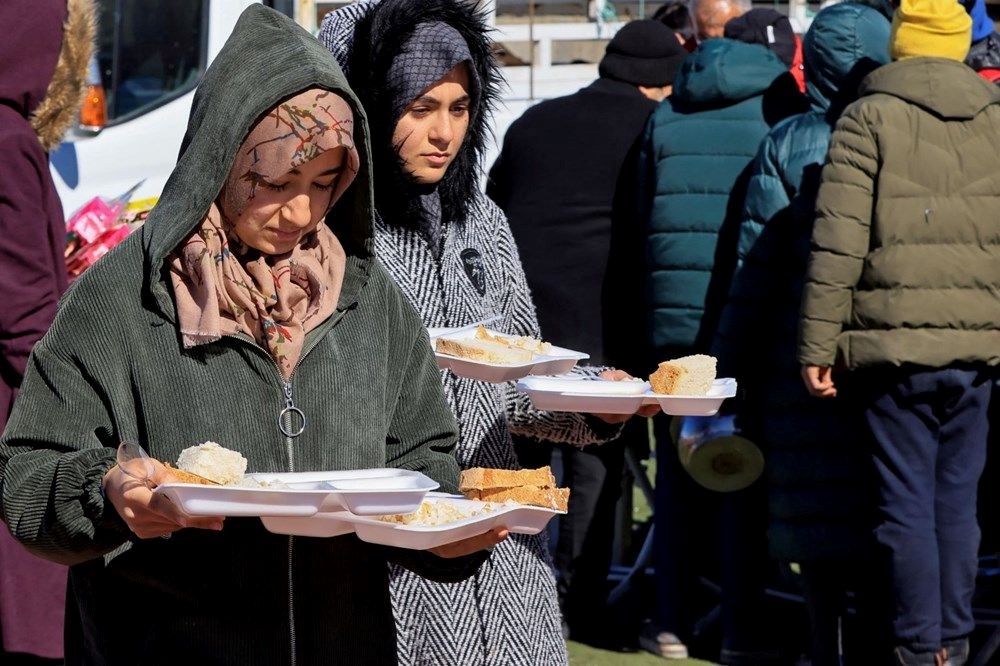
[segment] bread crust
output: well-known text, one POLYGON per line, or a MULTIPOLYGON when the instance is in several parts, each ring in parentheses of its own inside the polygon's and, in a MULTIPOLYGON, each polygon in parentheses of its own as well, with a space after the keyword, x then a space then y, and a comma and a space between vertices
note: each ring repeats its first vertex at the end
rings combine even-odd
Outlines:
POLYGON ((660 364, 658 368, 649 378, 650 385, 654 393, 661 394, 672 394, 676 392, 677 388, 687 371, 686 369, 680 366, 674 365, 669 362, 665 362, 660 364))
POLYGON ((658 368, 649 378, 653 392, 658 394, 699 396, 708 394, 716 377, 716 361, 714 357, 702 354, 696 354, 666 361, 659 364, 658 368))
POLYGON ((464 493, 468 499, 476 499, 481 501, 498 502, 512 501, 517 503, 548 508, 560 511, 567 511, 570 488, 545 488, 534 486, 520 486, 522 487, 478 489, 470 490, 464 493))
POLYGON ((174 467, 168 463, 163 464, 168 470, 172 477, 171 482, 207 485, 221 485, 212 480, 193 473, 182 470, 174 467))
POLYGON ((485 468, 474 468, 463 470, 461 474, 459 487, 461 491, 476 489, 503 488, 522 486, 555 487, 555 478, 549 465, 541 468, 516 470, 485 468))

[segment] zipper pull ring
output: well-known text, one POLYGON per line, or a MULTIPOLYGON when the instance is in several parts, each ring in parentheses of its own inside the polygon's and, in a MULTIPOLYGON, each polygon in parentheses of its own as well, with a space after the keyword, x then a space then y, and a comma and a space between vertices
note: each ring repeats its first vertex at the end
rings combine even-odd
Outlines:
POLYGON ((303 412, 295 406, 292 395, 292 389, 291 382, 286 382, 283 388, 285 396, 285 406, 278 415, 278 425, 279 429, 286 437, 293 438, 298 437, 305 429, 307 421, 303 412))

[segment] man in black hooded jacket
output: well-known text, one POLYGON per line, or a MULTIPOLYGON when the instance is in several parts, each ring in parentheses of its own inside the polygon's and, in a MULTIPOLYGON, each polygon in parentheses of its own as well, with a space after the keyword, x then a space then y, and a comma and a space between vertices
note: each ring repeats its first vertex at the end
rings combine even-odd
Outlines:
MULTIPOLYGON (((557 344, 590 353, 592 363, 614 365, 635 374, 646 374, 645 360, 635 344, 636 332, 642 330, 642 274, 628 269, 642 266, 642 247, 635 229, 634 193, 637 141, 653 108, 669 94, 674 75, 687 53, 670 29, 659 21, 643 20, 628 23, 613 37, 599 66, 600 78, 574 94, 538 103, 512 124, 505 135, 502 152, 491 170, 486 193, 506 212, 534 299, 543 336, 557 344)), ((572 487, 569 515, 561 519, 559 543, 555 557, 564 612, 573 639, 590 643, 604 641, 606 578, 610 566, 616 503, 620 494, 625 442, 645 434, 645 421, 637 421, 625 431, 635 433, 599 447, 561 446, 566 485, 572 487)), ((520 462, 529 468, 547 464, 552 449, 518 437, 520 462)))

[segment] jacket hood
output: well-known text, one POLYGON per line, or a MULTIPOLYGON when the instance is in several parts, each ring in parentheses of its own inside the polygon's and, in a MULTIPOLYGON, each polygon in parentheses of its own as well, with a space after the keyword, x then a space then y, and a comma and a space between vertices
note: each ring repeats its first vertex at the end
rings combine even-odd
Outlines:
POLYGON ((197 228, 228 177, 238 148, 258 119, 282 100, 308 88, 322 88, 343 97, 354 113, 354 139, 360 157, 359 171, 355 181, 326 217, 326 224, 337 234, 348 255, 348 268, 340 298, 341 307, 354 297, 367 275, 373 244, 373 206, 371 186, 371 166, 367 118, 334 58, 312 36, 284 15, 258 4, 245 9, 226 43, 207 71, 196 92, 177 163, 158 202, 141 229, 145 251, 147 288, 153 293, 165 314, 173 316, 172 298, 162 277, 168 255, 197 228))
POLYGON ((788 73, 788 67, 772 52, 762 45, 745 43, 724 38, 706 40, 685 59, 675 80, 672 98, 684 105, 732 104, 764 93, 774 82, 777 77, 788 73))
POLYGON ((377 3, 359 3, 361 7, 349 5, 326 16, 320 32, 320 39, 334 54, 370 115, 375 168, 375 198, 378 209, 388 221, 398 224, 420 217, 419 188, 414 188, 402 172, 392 140, 395 123, 393 117, 394 87, 388 79, 391 66, 419 24, 439 22, 456 29, 468 46, 479 87, 476 108, 472 110, 469 127, 463 145, 436 189, 440 196, 442 217, 444 221, 465 219, 470 202, 478 191, 483 157, 493 138, 491 123, 492 113, 499 99, 503 81, 493 54, 486 14, 466 2, 455 0, 384 0, 377 3))
POLYGON ((989 105, 1000 102, 1000 88, 985 81, 964 63, 944 58, 914 57, 893 62, 874 71, 862 83, 859 92, 861 96, 879 93, 891 95, 918 106, 942 118, 960 120, 973 118, 989 105))
POLYGON ((888 47, 891 24, 880 12, 861 4, 843 3, 828 7, 817 14, 803 40, 803 55, 808 97, 813 110, 825 111, 833 107, 836 114, 856 98, 859 84, 871 71, 890 61, 888 47))
POLYGON ((0 44, 0 102, 30 121, 46 152, 55 147, 73 120, 82 100, 88 64, 93 51, 95 28, 95 14, 92 0, 4 0, 0 5, 0 24, 9 28, 0 44))
POLYGON ((12 108, 25 118, 29 117, 43 100, 58 59, 62 43, 63 25, 67 15, 67 5, 65 0, 4 0, 0 5, 0 24, 7 28, 4 38, 0 40, 0 63, 4 63, 0 71, 0 102, 12 108))

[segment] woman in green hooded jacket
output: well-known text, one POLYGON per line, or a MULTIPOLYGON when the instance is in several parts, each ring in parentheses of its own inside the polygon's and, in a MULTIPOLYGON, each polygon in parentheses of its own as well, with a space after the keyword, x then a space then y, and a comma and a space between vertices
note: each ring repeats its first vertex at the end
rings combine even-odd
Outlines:
MULTIPOLYGON (((479 551, 505 536, 492 532, 432 552, 404 551, 365 544, 352 535, 327 539, 272 535, 255 519, 190 518, 115 467, 115 450, 121 441, 139 442, 157 460, 174 461, 185 447, 210 439, 243 453, 252 472, 275 472, 396 467, 422 471, 453 491, 459 470, 451 453, 457 434, 423 325, 372 254, 373 208, 367 128, 363 111, 330 53, 286 17, 254 5, 243 16, 198 89, 179 161, 156 208, 143 228, 85 274, 66 295, 52 329, 34 349, 18 402, 0 442, 2 513, 16 539, 42 557, 71 565, 66 655, 67 664, 395 664, 396 654, 386 566, 389 560, 440 581, 458 580, 472 573, 484 557, 479 551), (289 412, 305 416, 289 424, 289 412)), ((169 479, 170 471, 156 462, 153 483, 169 479)))

